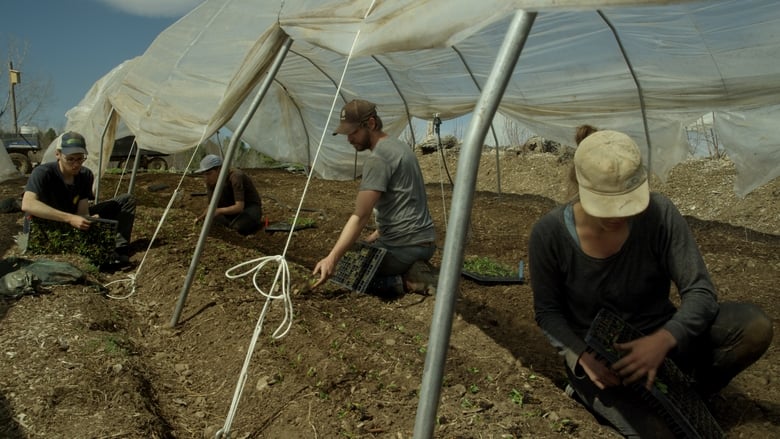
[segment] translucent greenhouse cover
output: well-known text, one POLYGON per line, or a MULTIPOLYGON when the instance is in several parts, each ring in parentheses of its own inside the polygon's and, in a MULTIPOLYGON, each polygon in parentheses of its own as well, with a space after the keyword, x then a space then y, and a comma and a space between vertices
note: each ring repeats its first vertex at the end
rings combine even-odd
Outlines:
POLYGON ((22 176, 19 172, 11 159, 8 154, 2 141, 0 139, 0 183, 10 179, 17 178, 22 176))
POLYGON ((776 125, 780 115, 780 8, 775 0, 676 2, 569 0, 395 0, 391 1, 243 0, 208 0, 160 34, 143 55, 120 65, 95 84, 81 103, 68 112, 68 128, 84 132, 91 148, 99 148, 102 133, 108 140, 128 129, 142 148, 169 153, 191 150, 222 127, 232 130, 243 120, 260 84, 288 38, 293 42, 259 107, 241 137, 252 148, 281 161, 312 165, 314 174, 325 179, 350 179, 362 160, 342 136, 331 136, 342 104, 356 97, 374 101, 389 133, 399 136, 409 125, 417 142, 423 135, 414 131, 412 118, 429 119, 437 112, 444 121, 472 113, 489 76, 513 15, 520 9, 537 13, 497 112, 501 117, 545 138, 572 145, 575 127, 584 123, 627 132, 640 144, 650 169, 661 177, 690 154, 685 128, 705 114, 712 113, 712 130, 737 167, 736 192, 742 196, 780 174, 780 151, 776 125))

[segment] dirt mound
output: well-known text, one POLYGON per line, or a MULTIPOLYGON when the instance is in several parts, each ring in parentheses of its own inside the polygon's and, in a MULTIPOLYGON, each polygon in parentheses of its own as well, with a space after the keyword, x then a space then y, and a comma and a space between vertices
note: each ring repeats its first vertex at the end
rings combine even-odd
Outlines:
MULTIPOLYGON (((75 256, 49 256, 75 264, 88 273, 88 283, 50 287, 47 293, 0 303, 0 438, 210 438, 230 420, 231 438, 411 438, 436 297, 412 295, 387 299, 345 291, 331 284, 313 293, 304 287, 313 266, 333 245, 354 204, 357 182, 312 181, 303 203, 303 216, 314 220, 317 227, 293 233, 262 233, 246 238, 215 228, 207 239, 186 297, 181 294, 200 232, 192 220, 207 205, 200 179, 165 173, 139 174, 135 185, 140 207, 134 234, 133 270, 102 274, 75 256), (292 278, 290 308, 254 289, 252 275, 229 279, 225 272, 243 262, 284 253, 292 278), (244 365, 254 332, 259 334, 246 370, 244 365), (180 300, 184 304, 176 326, 170 327, 180 300), (275 330, 291 323, 284 337, 271 337, 275 330), (239 377, 246 377, 239 400, 235 396, 239 377)), ((514 437, 618 437, 563 393, 561 362, 533 321, 531 290, 526 284, 481 285, 465 279, 461 280, 434 435, 441 438, 514 437)), ((688 218, 724 300, 756 301, 776 319, 780 249, 777 180, 741 200, 732 195, 733 167, 727 162, 698 161, 680 165, 660 188, 677 202, 688 218)), ((513 266, 527 259, 527 240, 533 221, 566 197, 565 178, 569 167, 552 154, 506 154, 496 167, 494 154, 483 156, 466 252, 513 266)), ((775 341, 766 355, 731 384, 712 409, 729 437, 780 437, 779 352, 775 341)), ((269 222, 288 221, 295 215, 306 177, 278 170, 249 170, 260 190, 269 222)), ((443 249, 451 198, 448 174, 456 171, 456 157, 448 154, 446 168, 438 153, 420 157, 428 185, 429 201, 443 249)), ((19 255, 12 238, 21 228, 21 213, 1 214, 0 254, 19 255)), ((276 264, 258 271, 258 285, 266 291, 272 286, 276 264)), ((0 198, 21 195, 23 179, 1 184, 0 198)), ((125 187, 128 179, 106 176, 102 188, 125 187)))

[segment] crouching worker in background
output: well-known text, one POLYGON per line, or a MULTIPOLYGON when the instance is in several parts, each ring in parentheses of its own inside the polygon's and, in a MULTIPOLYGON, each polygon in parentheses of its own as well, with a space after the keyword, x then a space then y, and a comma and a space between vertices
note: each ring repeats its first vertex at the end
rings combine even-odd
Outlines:
POLYGON ((28 217, 25 229, 29 230, 29 221, 38 218, 69 224, 72 228, 84 231, 88 231, 97 218, 117 221, 116 248, 115 260, 106 262, 124 264, 128 262, 129 246, 135 215, 135 199, 128 194, 89 206, 94 197, 93 188, 94 176, 91 170, 83 166, 87 153, 86 144, 83 136, 75 132, 68 132, 63 134, 55 152, 56 161, 41 164, 33 170, 28 180, 22 200, 22 209, 28 217))
MULTIPOLYGON (((223 188, 214 215, 214 222, 234 230, 244 236, 254 234, 262 228, 262 205, 260 196, 250 177, 239 169, 229 169, 227 177, 227 184, 223 188)), ((200 168, 195 172, 203 175, 207 190, 209 202, 213 197, 222 165, 222 159, 218 156, 211 154, 204 157, 200 163, 200 168)), ((207 210, 195 219, 196 223, 202 221, 207 214, 207 210)))
POLYGON ((387 250, 377 270, 373 282, 368 288, 383 295, 407 292, 428 292, 428 288, 435 287, 435 276, 428 262, 436 250, 434 225, 427 204, 427 197, 423 177, 416 156, 409 146, 397 139, 391 138, 382 130, 383 124, 377 113, 375 104, 362 100, 353 100, 345 105, 341 112, 340 123, 333 134, 346 135, 349 143, 358 151, 371 151, 363 166, 362 178, 353 213, 348 220, 330 253, 318 262, 312 273, 320 277, 313 287, 319 286, 332 276, 340 259, 356 242, 375 211, 378 230, 368 237, 367 241, 387 250))
POLYGON ((705 401, 723 388, 738 374, 759 359, 769 347, 773 334, 772 322, 757 306, 747 303, 717 302, 715 287, 687 222, 667 197, 649 191, 646 171, 642 166, 640 149, 629 136, 615 131, 595 131, 583 139, 573 156, 578 194, 573 200, 549 212, 534 225, 529 242, 529 261, 536 322, 563 356, 569 383, 566 391, 626 437, 673 437, 668 424, 629 384, 637 382, 650 391, 665 358, 669 358, 691 378, 694 388, 705 401), (645 335, 613 346, 622 357, 610 365, 586 343, 585 336, 600 309, 610 310, 645 335), (671 282, 679 293, 680 304, 677 308, 670 299, 671 282))

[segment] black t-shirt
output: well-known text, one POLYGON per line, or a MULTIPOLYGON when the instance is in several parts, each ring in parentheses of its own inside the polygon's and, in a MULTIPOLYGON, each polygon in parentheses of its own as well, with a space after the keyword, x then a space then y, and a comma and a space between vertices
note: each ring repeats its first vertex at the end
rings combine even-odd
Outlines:
POLYGON ((39 200, 52 208, 69 213, 76 214, 80 200, 85 199, 92 199, 92 189, 94 178, 93 172, 84 166, 74 178, 73 184, 69 185, 65 183, 64 178, 59 168, 58 161, 40 164, 33 170, 28 180, 25 191, 37 194, 39 200))

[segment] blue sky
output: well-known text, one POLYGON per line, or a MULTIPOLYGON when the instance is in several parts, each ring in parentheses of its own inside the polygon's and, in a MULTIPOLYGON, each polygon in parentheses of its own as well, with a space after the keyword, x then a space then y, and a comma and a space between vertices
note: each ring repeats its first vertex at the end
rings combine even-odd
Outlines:
POLYGON ((21 110, 18 119, 19 126, 28 123, 42 129, 53 128, 59 133, 65 126, 65 113, 80 102, 95 82, 124 61, 143 54, 157 35, 203 1, 201 0, 11 0, 2 2, 0 21, 0 111, 7 110, 0 120, 0 129, 13 130, 13 114, 9 98, 9 56, 13 57, 14 68, 21 72, 22 84, 15 87, 18 102, 24 99, 25 86, 39 86, 50 85, 50 91, 41 111, 30 120, 28 114, 21 110))

